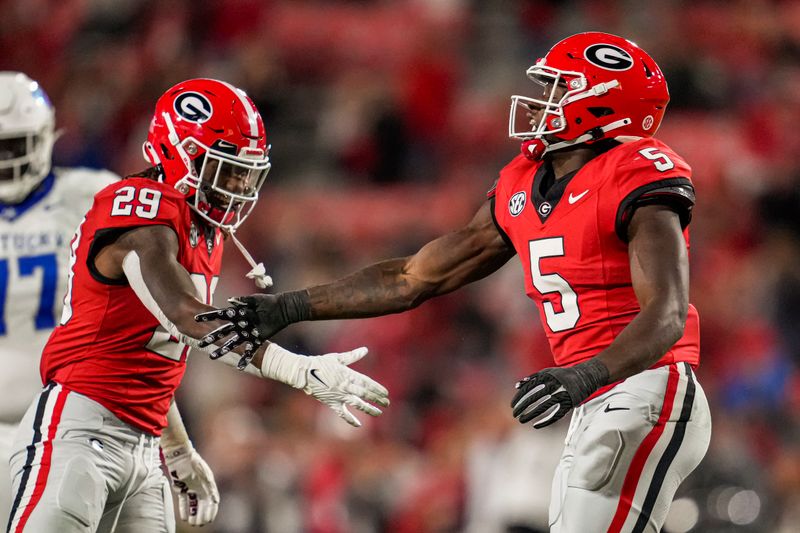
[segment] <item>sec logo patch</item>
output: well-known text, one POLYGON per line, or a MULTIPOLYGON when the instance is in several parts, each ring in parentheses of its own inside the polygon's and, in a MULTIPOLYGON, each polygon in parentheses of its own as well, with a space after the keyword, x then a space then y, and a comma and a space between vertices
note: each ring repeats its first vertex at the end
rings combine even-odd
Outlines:
POLYGON ((510 215, 514 217, 519 215, 523 210, 526 204, 527 197, 526 192, 522 191, 515 194, 510 198, 508 206, 510 215))

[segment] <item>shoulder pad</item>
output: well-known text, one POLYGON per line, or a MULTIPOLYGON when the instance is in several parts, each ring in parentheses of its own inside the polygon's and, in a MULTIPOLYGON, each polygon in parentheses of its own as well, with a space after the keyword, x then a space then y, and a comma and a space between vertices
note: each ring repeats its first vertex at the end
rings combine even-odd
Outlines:
POLYGON ((97 194, 90 214, 98 218, 98 227, 125 227, 162 224, 178 229, 183 225, 188 207, 184 196, 169 185, 144 178, 126 178, 107 187, 97 194))

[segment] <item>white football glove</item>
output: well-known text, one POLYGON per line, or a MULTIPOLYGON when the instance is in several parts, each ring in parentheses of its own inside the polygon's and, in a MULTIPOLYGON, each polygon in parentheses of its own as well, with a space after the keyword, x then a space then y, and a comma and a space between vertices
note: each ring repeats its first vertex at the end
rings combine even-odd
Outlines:
POLYGON ((164 461, 170 476, 173 491, 177 494, 180 518, 192 526, 201 526, 211 523, 217 515, 220 499, 213 473, 207 464, 190 443, 186 445, 163 451, 164 461))
POLYGON ((348 367, 365 356, 369 352, 365 346, 351 351, 314 356, 297 355, 273 343, 268 346, 263 359, 261 370, 262 376, 277 380, 302 390, 329 407, 348 423, 355 427, 360 427, 361 423, 347 408, 351 406, 371 416, 379 416, 383 412, 371 403, 385 407, 389 405, 388 390, 376 381, 348 367))

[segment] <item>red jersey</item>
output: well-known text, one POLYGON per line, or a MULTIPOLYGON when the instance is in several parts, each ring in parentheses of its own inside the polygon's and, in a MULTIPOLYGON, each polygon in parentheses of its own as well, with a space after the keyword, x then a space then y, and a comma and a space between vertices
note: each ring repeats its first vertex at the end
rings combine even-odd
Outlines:
POLYGON ((101 249, 132 228, 147 225, 167 225, 176 232, 179 244, 178 261, 190 274, 202 299, 209 303, 220 271, 223 246, 221 232, 217 229, 205 236, 203 227, 196 221, 184 196, 170 186, 144 178, 128 178, 105 188, 99 192, 72 240, 69 281, 61 322, 54 330, 43 352, 40 371, 44 383, 54 381, 73 391, 86 395, 104 406, 125 422, 150 434, 159 435, 166 424, 166 416, 172 397, 184 374, 188 347, 175 341, 141 302, 126 281, 106 278, 94 268, 94 258, 101 249))
MULTIPOLYGON (((607 347, 641 310, 632 286, 627 243, 627 225, 636 206, 648 202, 674 205, 685 228, 689 221, 694 198, 689 165, 662 142, 651 137, 616 146, 594 158, 576 172, 547 186, 553 179, 550 165, 542 161, 534 162, 520 155, 504 168, 495 187, 489 194, 495 200, 493 213, 498 227, 516 251, 522 263, 527 295, 537 304, 557 366, 570 366, 589 359, 607 347)), ((697 310, 690 304, 683 336, 654 367, 684 360, 695 367, 699 362, 699 325, 697 310)), ((684 230, 684 236, 688 245, 688 228, 684 230)))

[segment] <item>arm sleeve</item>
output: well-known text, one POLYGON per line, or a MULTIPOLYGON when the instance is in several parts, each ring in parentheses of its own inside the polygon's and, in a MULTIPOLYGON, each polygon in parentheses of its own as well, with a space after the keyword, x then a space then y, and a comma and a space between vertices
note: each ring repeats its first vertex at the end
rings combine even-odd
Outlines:
MULTIPOLYGON (((123 269, 132 289, 145 307, 157 319, 161 326, 181 343, 189 346, 194 349, 200 350, 211 354, 219 347, 218 343, 203 347, 199 346, 199 341, 180 332, 176 326, 168 319, 151 294, 145 282, 141 271, 140 260, 136 252, 130 251, 123 260, 123 269)), ((229 352, 219 360, 236 369, 241 355, 234 352, 229 352)), ((244 371, 259 378, 264 377, 260 369, 249 363, 244 371)))

